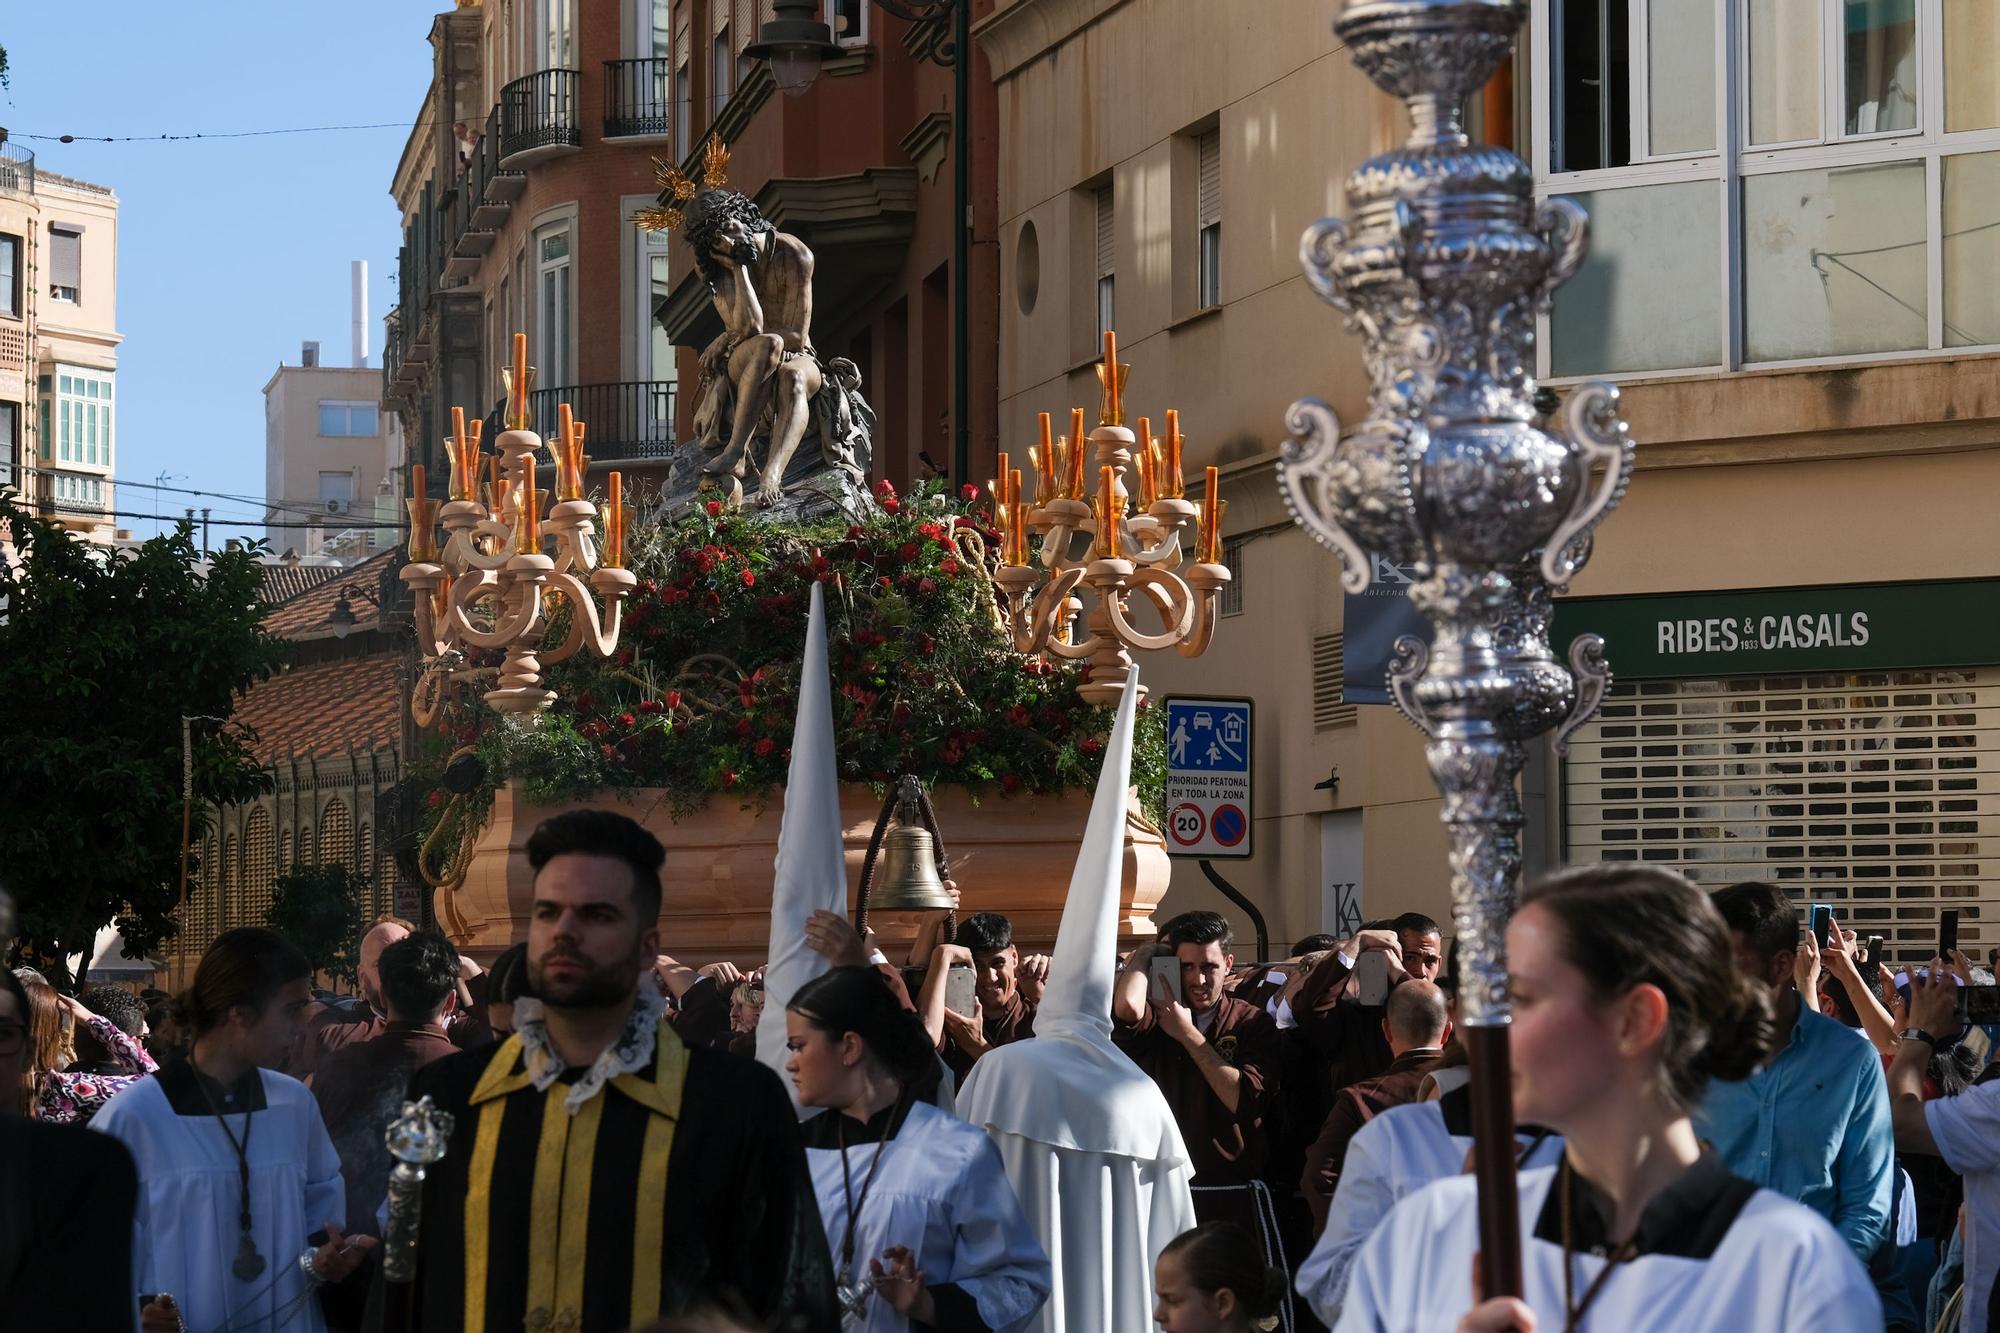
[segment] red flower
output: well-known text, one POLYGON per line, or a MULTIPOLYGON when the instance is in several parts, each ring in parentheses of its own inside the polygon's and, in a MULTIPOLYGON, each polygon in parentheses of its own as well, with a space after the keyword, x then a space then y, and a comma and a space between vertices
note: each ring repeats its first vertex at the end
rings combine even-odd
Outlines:
POLYGON ((876 582, 878 590, 885 592, 891 590, 893 585, 890 579, 886 576, 878 577, 876 582))
POLYGON ((602 755, 605 759, 610 760, 615 759, 618 753, 615 746, 609 743, 602 743, 599 748, 602 755))
POLYGON ((916 543, 912 542, 903 544, 898 551, 898 557, 905 561, 913 560, 917 555, 920 549, 916 543))
POLYGON ((969 503, 977 499, 979 494, 979 489, 975 484, 967 483, 960 486, 960 494, 963 501, 969 503))
POLYGON ((709 501, 706 505, 706 511, 711 518, 719 518, 724 510, 721 501, 709 501))
POLYGON ((1004 791, 1011 794, 1019 791, 1022 785, 1021 780, 1017 774, 1010 772, 1003 775, 1001 779, 1001 784, 1004 791))
POLYGON ((1024 727, 1030 725, 1033 720, 1032 715, 1028 709, 1020 705, 1015 705, 1009 709, 1007 716, 1010 723, 1018 727, 1024 727))
POLYGON ((658 700, 641 700, 637 706, 638 713, 645 715, 653 715, 662 711, 662 707, 658 700))
POLYGON ((924 523, 919 525, 919 534, 928 539, 942 541, 945 536, 945 531, 942 526, 934 523, 924 523))
POLYGON ((744 736, 750 735, 753 729, 753 724, 749 718, 744 718, 739 720, 737 728, 738 734, 744 736))
POLYGON ((939 571, 949 577, 954 577, 961 571, 961 566, 957 560, 948 557, 940 562, 939 571))
POLYGON ((635 659, 634 651, 628 647, 618 651, 615 660, 618 665, 629 666, 635 659))
POLYGON ((887 500, 895 497, 897 493, 892 483, 885 478, 877 482, 873 489, 877 500, 887 500))
POLYGON ((756 583, 756 577, 753 571, 746 569, 741 573, 741 581, 745 587, 754 587, 756 583))
POLYGON ((767 757, 772 754, 776 747, 775 741, 770 738, 764 738, 757 741, 753 749, 755 754, 759 757, 767 757))
POLYGON ((725 770, 722 775, 722 783, 725 788, 733 788, 738 783, 738 774, 733 770, 725 770))
POLYGON ((436 808, 442 804, 443 798, 442 792, 434 790, 428 794, 426 802, 428 807, 432 808, 436 808))
POLYGON ((620 714, 619 719, 620 724, 626 728, 630 728, 636 725, 636 717, 630 712, 625 712, 620 714))
POLYGON ((1102 742, 1094 737, 1087 737, 1080 743, 1080 747, 1084 753, 1094 755, 1102 751, 1102 742))
POLYGON ((681 692, 677 690, 669 690, 666 694, 664 702, 668 710, 674 710, 680 707, 682 699, 681 692))
POLYGON ((920 654, 927 657, 933 654, 936 648, 935 640, 927 635, 919 637, 918 650, 920 654))
POLYGON ((851 541, 859 541, 864 535, 864 529, 859 525, 851 525, 847 532, 847 539, 851 541))
POLYGON ((925 577, 918 581, 917 590, 922 594, 928 595, 936 592, 936 582, 929 577, 925 577))
POLYGON ((887 513, 893 515, 900 513, 900 503, 893 495, 880 501, 880 507, 887 513))

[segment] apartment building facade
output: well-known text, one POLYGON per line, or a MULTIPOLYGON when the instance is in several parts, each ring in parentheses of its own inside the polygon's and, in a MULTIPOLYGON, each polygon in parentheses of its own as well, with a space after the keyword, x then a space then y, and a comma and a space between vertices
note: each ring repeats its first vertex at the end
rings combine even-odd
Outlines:
MULTIPOLYGON (((823 357, 848 356, 863 370, 863 391, 879 414, 877 471, 900 482, 928 474, 919 453, 947 466, 950 454, 950 73, 924 58, 934 36, 857 0, 825 0, 840 48, 813 89, 798 98, 778 96, 767 66, 746 54, 772 10, 769 0, 632 0, 588 6, 560 0, 463 5, 433 22, 434 71, 391 187, 405 221, 397 309, 390 314, 382 394, 437 489, 445 483, 443 439, 454 404, 496 426, 511 333, 526 331, 536 375, 531 411, 546 434, 562 401, 587 423, 592 467, 660 478, 694 408, 678 388, 699 378, 698 351, 718 325, 678 236, 639 230, 633 214, 656 201, 655 159, 689 164, 711 131, 731 147, 730 182, 816 250, 814 342, 823 357)), ((985 188, 975 191, 974 291, 987 294, 971 312, 976 452, 990 466, 994 445, 993 90, 982 68, 972 82, 985 188)))
POLYGON ((280 365, 264 386, 266 435, 266 494, 267 538, 272 553, 296 552, 301 558, 332 557, 352 563, 400 541, 403 519, 400 507, 401 422, 381 409, 381 369, 364 366, 333 367, 320 364, 318 343, 307 342, 301 349, 300 365, 280 365))
MULTIPOLYGON (((2000 119, 1992 7, 1924 0, 1736 7, 1721 0, 1534 0, 1517 56, 1471 111, 1473 132, 1529 160, 1541 195, 1576 197, 1593 217, 1592 255, 1538 326, 1536 373, 1560 394, 1587 377, 1616 380, 1638 449, 1638 476, 1557 618, 1558 647, 1585 630, 1604 633, 1620 685, 1564 759, 1538 746, 1525 783, 1530 866, 1614 859, 1673 865, 1705 884, 1769 878, 1912 958, 1934 946, 1938 910, 1958 907, 1969 947, 2000 943, 1999 846, 2000 530, 1985 517, 2000 474, 2000 119)), ((1304 287, 1295 250, 1304 225, 1343 208, 1343 176, 1407 132, 1403 111, 1352 68, 1331 31, 1338 1, 1265 9, 1176 0, 1002 0, 976 32, 1000 85, 1001 439, 1024 445, 1037 413, 1093 403, 1096 334, 1113 325, 1132 370, 1128 412, 1181 408, 1190 463, 1222 467, 1229 560, 1241 582, 1206 657, 1145 663, 1155 691, 1247 694, 1258 702, 1254 859, 1221 869, 1261 907, 1278 942, 1413 907, 1444 918, 1449 896, 1437 802, 1416 731, 1345 689, 1379 682, 1382 661, 1349 634, 1366 610, 1339 590, 1337 564, 1289 523, 1273 478, 1288 402, 1312 394, 1356 421, 1367 395, 1357 340, 1304 287)), ((1225 904, 1191 862, 1179 862, 1163 911, 1225 904)), ((1378 568, 1377 594, 1407 573, 1378 568)))
POLYGON ((120 536, 113 516, 116 494, 116 357, 120 342, 116 314, 118 198, 112 189, 47 171, 27 148, 0 139, 0 485, 11 486, 47 518, 91 541, 109 542, 120 536))

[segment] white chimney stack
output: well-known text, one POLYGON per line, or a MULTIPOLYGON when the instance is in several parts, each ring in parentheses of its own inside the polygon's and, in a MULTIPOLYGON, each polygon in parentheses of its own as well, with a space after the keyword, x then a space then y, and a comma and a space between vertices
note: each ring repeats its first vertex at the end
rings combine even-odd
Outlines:
POLYGON ((369 339, 367 285, 368 266, 366 260, 357 259, 351 262, 352 322, 351 330, 352 344, 352 365, 358 368, 367 367, 369 359, 369 339))

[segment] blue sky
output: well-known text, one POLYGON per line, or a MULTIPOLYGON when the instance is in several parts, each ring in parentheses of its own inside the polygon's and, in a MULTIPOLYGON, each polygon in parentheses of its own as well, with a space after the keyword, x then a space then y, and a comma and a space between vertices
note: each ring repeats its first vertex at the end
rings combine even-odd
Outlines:
MULTIPOLYGON (((209 504, 217 515, 253 516, 256 505, 164 492, 156 508, 152 483, 161 471, 186 477, 169 485, 247 496, 263 495, 263 385, 281 360, 296 365, 302 339, 320 340, 327 364, 347 364, 350 344, 350 260, 369 261, 371 364, 380 366, 381 318, 393 303, 399 222, 388 186, 430 74, 430 19, 450 4, 384 0, 344 0, 336 6, 195 2, 146 6, 127 0, 114 6, 75 4, 6 5, 0 35, 13 68, 11 93, 0 94, 0 122, 50 170, 109 186, 120 196, 118 321, 125 340, 118 354, 118 509, 153 514, 209 504), (64 144, 21 136, 219 132, 386 121, 402 128, 202 141, 64 144)), ((120 519, 143 536, 159 525, 120 519)))

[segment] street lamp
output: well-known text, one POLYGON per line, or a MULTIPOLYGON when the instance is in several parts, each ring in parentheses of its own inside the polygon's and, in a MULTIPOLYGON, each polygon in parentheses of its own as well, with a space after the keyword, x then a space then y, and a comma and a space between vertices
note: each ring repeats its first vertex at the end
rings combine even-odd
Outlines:
POLYGON ((360 623, 354 611, 350 598, 358 597, 379 610, 379 599, 360 585, 350 585, 340 591, 335 604, 326 620, 336 639, 344 640, 360 623))
MULTIPOLYGON (((915 48, 921 56, 954 71, 952 144, 954 161, 953 333, 954 433, 951 480, 958 487, 970 481, 969 235, 971 226, 969 116, 970 0, 868 0, 885 11, 912 24, 929 27, 951 18, 950 40, 928 40, 915 48)), ((758 41, 744 49, 747 57, 770 61, 774 84, 789 96, 800 96, 815 83, 824 57, 838 51, 829 26, 817 19, 818 0, 776 0, 773 18, 761 27, 758 41)))

